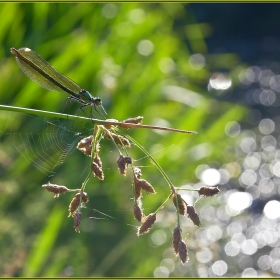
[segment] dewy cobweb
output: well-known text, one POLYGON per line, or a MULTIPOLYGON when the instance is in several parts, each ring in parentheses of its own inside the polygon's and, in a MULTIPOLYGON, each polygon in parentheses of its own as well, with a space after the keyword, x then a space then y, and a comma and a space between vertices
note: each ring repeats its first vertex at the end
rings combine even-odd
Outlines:
POLYGON ((0 115, 0 143, 8 141, 11 145, 10 146, 16 155, 24 158, 27 162, 35 167, 47 176, 51 177, 55 174, 57 167, 63 163, 65 159, 74 149, 77 143, 81 137, 79 132, 72 131, 72 122, 67 120, 64 124, 61 120, 56 119, 52 120, 47 120, 40 117, 28 115, 25 121, 22 123, 18 114, 11 113, 8 115, 0 115))

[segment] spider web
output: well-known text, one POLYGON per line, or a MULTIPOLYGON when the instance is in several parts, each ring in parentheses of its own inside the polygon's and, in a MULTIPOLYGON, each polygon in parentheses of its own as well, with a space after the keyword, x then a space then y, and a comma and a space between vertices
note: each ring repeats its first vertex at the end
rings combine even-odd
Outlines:
POLYGON ((56 119, 46 119, 32 115, 26 115, 23 121, 19 119, 18 114, 6 113, 5 117, 0 116, 0 130, 2 141, 5 148, 7 144, 11 147, 14 153, 18 154, 26 160, 30 164, 49 177, 54 176, 58 167, 61 166, 67 157, 75 148, 78 142, 83 136, 81 136, 82 133, 74 130, 72 121, 66 120, 64 121, 56 119))

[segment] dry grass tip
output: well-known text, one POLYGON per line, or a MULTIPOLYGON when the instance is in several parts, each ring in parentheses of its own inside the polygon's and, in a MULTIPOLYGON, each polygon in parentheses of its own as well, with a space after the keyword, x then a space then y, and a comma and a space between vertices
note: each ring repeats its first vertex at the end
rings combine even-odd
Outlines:
POLYGON ((77 149, 81 151, 83 153, 88 156, 91 156, 92 146, 92 140, 93 136, 91 136, 93 135, 89 136, 80 140, 80 141, 77 145, 77 149))
POLYGON ((186 216, 186 205, 180 194, 174 194, 173 197, 173 203, 177 210, 179 209, 179 213, 184 216, 185 214, 186 216), (177 202, 178 200, 178 204, 177 206, 177 202))
POLYGON ((74 216, 74 228, 76 232, 80 233, 79 226, 81 222, 82 217, 82 213, 79 211, 77 211, 74 216))
POLYGON ((178 226, 174 229, 173 234, 173 248, 175 255, 178 255, 179 251, 179 244, 181 240, 181 228, 178 226))
POLYGON ((93 175, 97 177, 98 179, 103 180, 104 180, 104 174, 102 170, 102 163, 99 157, 97 157, 99 156, 95 157, 93 161, 91 166, 93 175))
POLYGON ((142 197, 142 188, 138 185, 140 184, 135 185, 134 183, 135 197, 136 200, 142 197))
POLYGON ((210 188, 212 187, 201 187, 199 191, 198 190, 199 195, 204 195, 206 197, 210 197, 215 195, 219 193, 220 191, 218 187, 210 188))
POLYGON ((148 233, 152 227, 156 220, 156 214, 154 213, 152 213, 147 216, 142 218, 141 224, 142 222, 141 226, 138 227, 138 231, 137 234, 138 236, 144 234, 148 233))
POLYGON ((52 185, 49 181, 48 184, 45 184, 41 186, 46 189, 48 191, 54 193, 54 198, 59 197, 59 195, 68 191, 68 188, 64 186, 53 184, 52 185))
POLYGON ((139 117, 129 118, 128 119, 121 121, 124 123, 128 123, 137 124, 142 123, 144 117, 142 116, 137 116, 139 117))
POLYGON ((138 179, 135 175, 134 178, 135 189, 138 188, 140 188, 146 191, 147 194, 151 193, 155 194, 156 193, 154 189, 150 183, 143 179, 138 179))
POLYGON ((101 169, 102 167, 102 162, 99 156, 97 155, 95 155, 93 159, 93 163, 94 161, 101 169))
POLYGON ((143 215, 142 208, 137 204, 135 204, 134 207, 134 215, 135 219, 139 221, 140 223, 142 220, 143 215))
POLYGON ((195 225, 199 226, 201 225, 199 217, 194 207, 192 206, 187 206, 187 210, 188 216, 193 222, 195 225))
POLYGON ((117 161, 118 167, 120 171, 121 174, 125 176, 126 176, 126 172, 128 165, 128 164, 132 164, 132 158, 128 156, 126 156, 120 155, 117 161))
POLYGON ((116 134, 107 129, 103 126, 100 126, 101 130, 102 129, 104 136, 109 140, 113 140, 118 145, 122 147, 131 147, 131 145, 128 139, 118 134, 116 134))
POLYGON ((137 179, 140 179, 142 176, 141 169, 137 167, 134 167, 134 173, 137 179))
MULTIPOLYGON (((74 197, 70 203, 69 208, 69 213, 68 217, 73 216, 73 218, 75 214, 78 208, 79 208, 80 202, 81 193, 77 193, 74 197)), ((88 197, 87 193, 83 192, 82 195, 82 199, 81 206, 82 206, 86 203, 88 202, 88 197)))
POLYGON ((183 264, 187 262, 189 260, 188 251, 187 247, 184 241, 181 240, 179 243, 178 247, 179 255, 180 259, 183 264))

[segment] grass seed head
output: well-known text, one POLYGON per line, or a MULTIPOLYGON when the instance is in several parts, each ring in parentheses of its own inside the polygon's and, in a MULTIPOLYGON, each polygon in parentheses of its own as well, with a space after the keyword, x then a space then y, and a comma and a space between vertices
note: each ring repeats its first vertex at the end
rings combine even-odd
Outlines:
POLYGON ((103 126, 99 126, 99 127, 102 131, 104 136, 109 140, 113 140, 116 144, 122 147, 131 147, 130 143, 128 139, 120 135, 113 132, 109 129, 108 129, 103 126))
POLYGON ((117 164, 121 174, 125 176, 126 176, 126 173, 127 165, 125 164, 123 155, 120 155, 117 161, 117 164))
POLYGON ((95 176, 99 179, 102 180, 104 180, 104 174, 101 168, 97 163, 93 161, 91 168, 92 166, 92 172, 94 175, 95 176))
MULTIPOLYGON (((68 217, 73 216, 73 218, 75 214, 78 208, 79 208, 80 202, 81 193, 77 193, 72 200, 69 206, 69 213, 68 217)), ((88 202, 88 197, 87 193, 83 192, 82 195, 82 201, 81 206, 82 206, 86 203, 88 202)))
POLYGON ((91 156, 92 146, 92 140, 93 136, 91 136, 93 135, 89 136, 80 140, 80 141, 77 145, 77 149, 78 149, 86 155, 89 156, 91 156))
POLYGON ((143 215, 143 214, 142 210, 138 204, 135 204, 134 207, 134 215, 135 219, 139 221, 140 222, 141 222, 143 215))
POLYGON ((139 187, 144 190, 145 190, 147 194, 152 193, 156 193, 154 189, 150 183, 143 179, 138 179, 138 178, 134 176, 134 182, 135 186, 139 187))
POLYGON ((141 169, 137 167, 134 167, 134 173, 137 179, 140 179, 142 176, 141 169))
POLYGON ((187 206, 187 210, 188 216, 193 222, 195 225, 199 226, 201 225, 199 217, 194 207, 192 206, 187 206))
POLYGON ((129 148, 131 147, 130 143, 128 139, 120 135, 118 135, 114 133, 111 134, 116 144, 122 147, 124 146, 129 148))
POLYGON ((138 185, 134 184, 135 196, 135 198, 136 200, 142 197, 142 188, 138 185))
POLYGON ((152 213, 147 216, 142 218, 141 224, 142 225, 138 227, 138 231, 137 234, 138 236, 144 234, 148 233, 152 227, 156 220, 156 214, 154 213, 152 213))
POLYGON ((81 222, 82 217, 82 213, 79 211, 77 211, 74 216, 74 228, 76 232, 80 233, 79 226, 81 222))
POLYGON ((133 161, 131 157, 127 156, 125 157, 124 158, 124 162, 127 164, 132 164, 133 161))
POLYGON ((184 241, 181 240, 179 243, 178 247, 179 255, 180 259, 183 264, 187 262, 189 260, 188 251, 187 247, 184 241))
POLYGON ((120 173, 125 176, 126 176, 126 172, 128 164, 132 164, 132 160, 131 157, 127 157, 129 156, 124 157, 123 155, 120 155, 117 161, 118 167, 120 171, 120 173))
POLYGON ((124 123, 130 123, 137 124, 142 123, 142 121, 144 117, 142 116, 137 116, 139 117, 129 118, 128 119, 121 121, 124 123))
POLYGON ((54 184, 51 184, 49 181, 48 184, 45 184, 41 186, 50 192, 54 193, 54 198, 59 197, 59 195, 63 193, 68 191, 68 188, 67 187, 54 184))
POLYGON ((173 248, 175 255, 178 255, 179 251, 179 244, 181 240, 181 230, 179 226, 178 226, 174 229, 173 234, 173 248))
POLYGON ((99 156, 97 155, 95 155, 93 159, 93 163, 94 161, 101 169, 102 167, 102 162, 99 156))
MULTIPOLYGON (((104 124, 103 127, 105 127, 109 129, 113 129, 112 128, 114 129, 116 126, 112 124, 104 124)), ((106 119, 106 121, 113 122, 118 122, 118 120, 114 119, 106 119)))
POLYGON ((177 210, 177 199, 178 201, 178 205, 179 213, 184 216, 185 214, 186 216, 186 205, 182 198, 180 194, 174 194, 173 197, 173 203, 177 210))
POLYGON ((210 188, 212 187, 201 187, 199 191, 198 190, 199 195, 204 195, 206 197, 210 197, 215 195, 219 193, 220 191, 218 187, 210 188))

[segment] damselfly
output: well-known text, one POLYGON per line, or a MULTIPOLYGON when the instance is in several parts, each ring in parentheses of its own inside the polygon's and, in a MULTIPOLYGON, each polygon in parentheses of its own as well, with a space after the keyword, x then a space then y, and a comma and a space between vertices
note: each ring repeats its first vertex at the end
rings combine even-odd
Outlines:
POLYGON ((87 91, 83 89, 70 79, 62 74, 58 71, 38 54, 28 48, 21 48, 17 50, 14 48, 10 48, 11 52, 16 58, 18 64, 23 71, 29 78, 40 86, 48 90, 57 92, 70 94, 72 96, 68 98, 82 104, 82 105, 76 112, 80 110, 85 111, 82 109, 88 106, 93 106, 98 113, 102 115, 102 114, 98 112, 97 107, 101 107, 105 114, 107 114, 104 108, 103 108, 101 99, 98 97, 94 97, 87 91))

